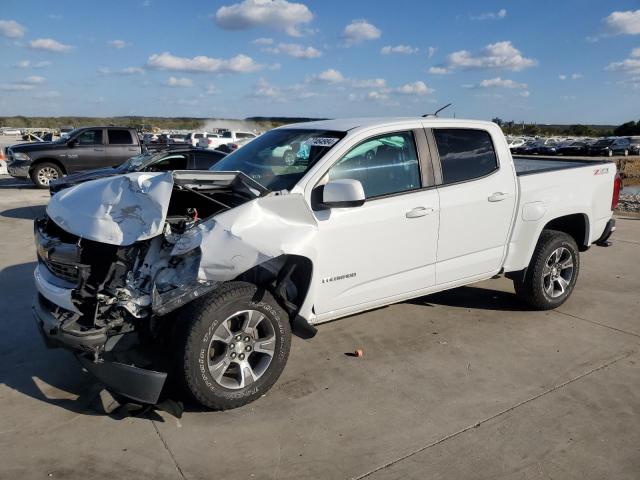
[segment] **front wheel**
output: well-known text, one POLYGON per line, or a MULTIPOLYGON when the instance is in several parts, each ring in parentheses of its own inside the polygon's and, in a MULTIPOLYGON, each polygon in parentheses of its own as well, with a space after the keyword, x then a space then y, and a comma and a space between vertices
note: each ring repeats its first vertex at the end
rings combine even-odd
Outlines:
POLYGON ((566 233, 552 230, 543 230, 525 275, 522 279, 514 280, 514 284, 517 296, 537 310, 550 310, 562 305, 570 296, 575 286, 579 271, 579 251, 575 240, 566 233))
POLYGON ((278 379, 284 368, 289 354, 291 339, 291 331, 288 317, 269 292, 260 290, 252 284, 241 282, 230 282, 222 286, 200 301, 192 304, 183 312, 187 319, 182 343, 180 363, 185 385, 196 400, 204 406, 217 410, 224 410, 239 407, 264 395, 278 379))
POLYGON ((36 165, 31 172, 31 178, 36 187, 41 188, 48 188, 52 181, 62 178, 63 174, 62 170, 55 164, 46 162, 36 165))

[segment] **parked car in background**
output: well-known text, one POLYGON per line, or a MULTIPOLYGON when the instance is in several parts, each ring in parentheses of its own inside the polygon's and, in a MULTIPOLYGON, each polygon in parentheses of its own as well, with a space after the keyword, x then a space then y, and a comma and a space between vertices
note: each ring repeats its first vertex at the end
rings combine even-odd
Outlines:
POLYGON ((509 139, 508 144, 509 148, 513 151, 513 150, 522 146, 527 142, 524 138, 514 138, 510 140, 509 139))
POLYGON ((158 136, 157 143, 164 144, 187 143, 185 135, 179 134, 162 133, 158 136))
POLYGON ((254 139, 255 138, 245 138, 247 139, 242 139, 232 143, 222 144, 218 149, 222 151, 229 152, 229 153, 234 151, 242 147, 254 139))
POLYGON ((178 170, 207 170, 227 155, 226 151, 194 149, 190 147, 183 147, 153 152, 145 152, 139 155, 132 157, 120 165, 113 167, 109 167, 81 172, 69 175, 50 183, 49 188, 51 195, 70 187, 87 181, 135 172, 154 172, 178 170))
POLYGON ((193 147, 197 147, 200 140, 205 139, 210 135, 206 132, 192 132, 194 133, 187 134, 185 137, 185 142, 193 146, 193 147))
POLYGON ((198 146, 204 148, 216 149, 222 145, 231 143, 240 144, 237 142, 249 141, 257 137, 257 135, 251 132, 233 131, 224 131, 216 136, 210 136, 204 139, 200 139, 198 146))
POLYGON ((539 148, 543 145, 541 141, 536 139, 526 141, 523 145, 512 149, 511 150, 513 154, 524 155, 531 155, 538 154, 539 148))
POLYGON ((74 129, 74 127, 72 126, 68 126, 60 128, 60 137, 62 138, 66 138, 74 129))
POLYGON ((631 138, 629 139, 630 143, 629 148, 629 154, 632 155, 640 155, 640 137, 636 138, 631 138))
POLYGON ((40 142, 19 144, 10 146, 6 150, 8 174, 17 178, 30 178, 38 188, 48 188, 50 182, 68 174, 91 169, 119 165, 132 156, 142 153, 142 149, 137 132, 134 128, 112 127, 83 127, 72 131, 65 136, 54 142, 40 142))
POLYGON ((145 145, 153 144, 157 142, 158 140, 158 135, 151 133, 145 133, 142 137, 142 143, 145 145))
POLYGON ((588 154, 588 144, 583 141, 576 141, 560 145, 557 149, 557 155, 574 156, 584 156, 588 154))
POLYGON ((620 155, 629 156, 630 142, 628 138, 607 138, 599 140, 589 147, 588 154, 592 156, 606 156, 610 157, 614 155, 620 155))
POLYGON ((14 128, 10 127, 6 127, 2 129, 1 133, 4 135, 21 135, 21 130, 14 128))

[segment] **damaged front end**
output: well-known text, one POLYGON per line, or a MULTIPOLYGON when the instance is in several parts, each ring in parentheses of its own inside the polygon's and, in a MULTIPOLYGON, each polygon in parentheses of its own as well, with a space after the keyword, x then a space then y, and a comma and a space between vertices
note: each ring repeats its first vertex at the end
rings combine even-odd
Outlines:
POLYGON ((204 274, 202 237, 215 223, 213 217, 266 194, 267 190, 240 173, 168 172, 164 173, 136 173, 89 182, 58 193, 52 198, 45 216, 36 220, 34 225, 38 264, 34 273, 37 292, 33 307, 35 318, 48 346, 66 348, 75 352, 85 368, 118 393, 145 403, 156 403, 166 379, 166 342, 171 336, 163 317, 183 305, 213 290, 220 280, 216 277, 204 274))

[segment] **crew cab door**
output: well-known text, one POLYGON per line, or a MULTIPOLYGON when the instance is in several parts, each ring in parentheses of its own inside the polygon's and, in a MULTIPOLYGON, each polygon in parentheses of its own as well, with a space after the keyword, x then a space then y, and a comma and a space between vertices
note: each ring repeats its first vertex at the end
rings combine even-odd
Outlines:
POLYGON ((425 132, 421 129, 386 133, 370 137, 356 145, 330 167, 320 184, 339 179, 353 179, 361 182, 366 198, 363 206, 315 210, 318 226, 318 249, 317 274, 320 278, 315 295, 315 314, 331 316, 336 311, 366 306, 384 299, 404 294, 434 285, 438 222, 438 192, 433 186, 433 178, 425 172, 418 157, 419 145, 424 146, 428 155, 425 132))
POLYGON ((124 129, 109 128, 107 131, 107 148, 104 166, 118 166, 129 158, 138 154, 141 152, 137 138, 134 139, 130 130, 124 129))
POLYGON ((480 275, 497 272, 501 267, 512 223, 516 201, 516 178, 506 146, 500 145, 503 162, 499 162, 493 137, 487 130, 466 128, 434 128, 428 134, 434 153, 434 163, 440 201, 440 219, 436 273, 436 284, 441 285, 480 275))
POLYGON ((105 159, 104 130, 100 128, 84 130, 73 138, 69 140, 68 145, 70 145, 61 156, 68 173, 72 173, 78 171, 88 170, 103 167, 105 159))

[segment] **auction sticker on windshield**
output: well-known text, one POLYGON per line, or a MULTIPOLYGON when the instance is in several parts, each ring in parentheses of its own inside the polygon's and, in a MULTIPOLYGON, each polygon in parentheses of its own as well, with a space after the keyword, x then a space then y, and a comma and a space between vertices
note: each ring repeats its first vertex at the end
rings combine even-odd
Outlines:
POLYGON ((313 137, 304 141, 303 143, 310 146, 331 147, 340 140, 339 138, 327 137, 313 137))

